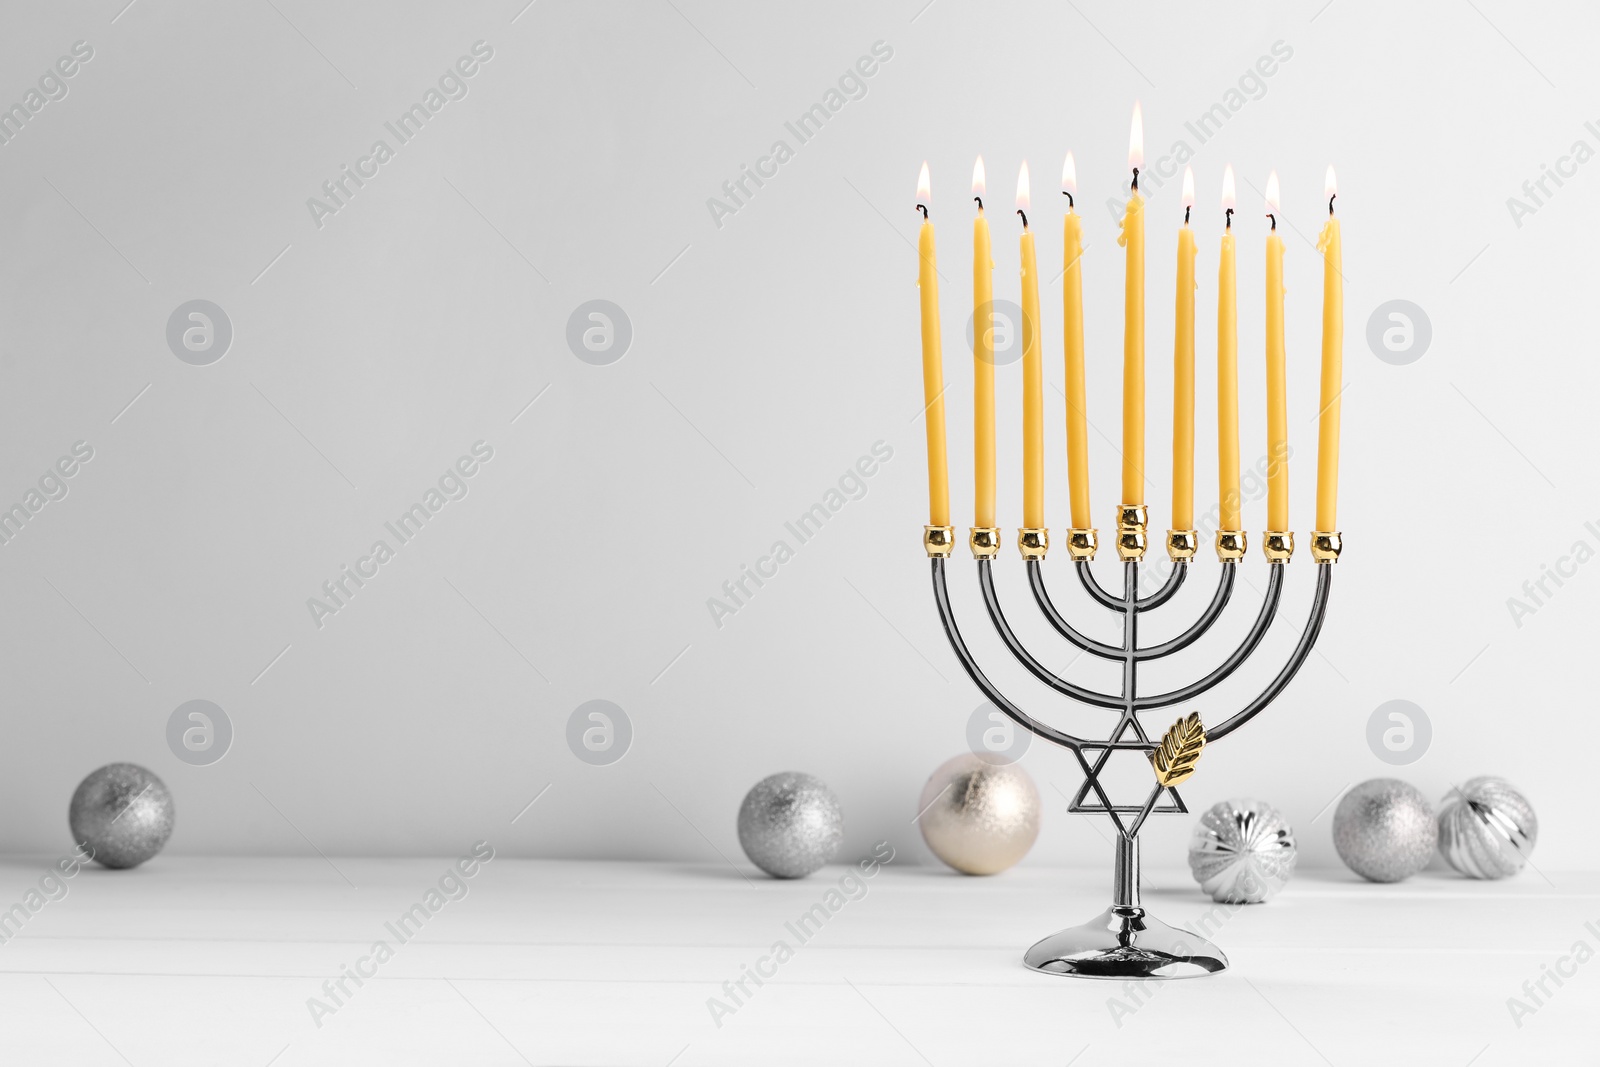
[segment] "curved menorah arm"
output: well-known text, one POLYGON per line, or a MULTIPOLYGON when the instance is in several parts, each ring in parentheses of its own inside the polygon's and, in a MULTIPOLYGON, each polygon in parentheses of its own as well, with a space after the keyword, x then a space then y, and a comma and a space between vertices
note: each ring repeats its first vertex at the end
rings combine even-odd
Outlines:
POLYGON ((1188 572, 1188 560, 1175 560, 1162 587, 1150 596, 1137 599, 1136 604, 1139 611, 1149 611, 1161 606, 1171 599, 1183 584, 1188 572))
POLYGON ((986 607, 996 630, 1011 653, 1032 674, 1051 688, 1083 703, 1104 708, 1121 710, 1126 702, 1121 697, 1104 694, 1077 685, 1051 672, 1037 661, 1014 634, 1000 607, 994 585, 990 559, 977 560, 979 582, 986 607))
POLYGON ((937 608, 948 639, 968 676, 990 702, 1015 721, 1033 733, 1051 742, 1070 749, 1081 756, 1082 739, 1054 728, 1033 718, 1009 701, 983 673, 965 645, 955 621, 949 599, 943 558, 931 558, 933 588, 937 608))
POLYGON ((1075 629, 1058 610, 1051 599, 1045 585, 1040 561, 1029 559, 1026 564, 1030 584, 1035 599, 1042 612, 1055 630, 1073 644, 1084 651, 1101 658, 1121 661, 1125 658, 1125 651, 1119 646, 1110 645, 1085 636, 1075 629))
POLYGON ((1325 617, 1330 594, 1333 563, 1319 563, 1317 584, 1309 619, 1298 643, 1287 663, 1262 693, 1244 708, 1217 726, 1207 730, 1206 739, 1208 743, 1221 739, 1255 716, 1279 696, 1306 660, 1318 636, 1325 617))
POLYGON ((1218 584, 1212 600, 1200 617, 1183 633, 1163 643, 1135 650, 1135 658, 1139 660, 1153 660, 1173 654, 1191 645, 1210 629, 1229 601, 1233 588, 1237 565, 1236 560, 1226 560, 1221 563, 1218 584))
POLYGON ((1281 596, 1286 564, 1273 564, 1269 569, 1269 585, 1257 618, 1240 646, 1220 665, 1208 675, 1190 684, 1167 693, 1134 699, 1134 708, 1140 710, 1169 706, 1192 698, 1208 691, 1237 670, 1254 651, 1273 621, 1281 596))
POLYGON ((1079 559, 1076 563, 1076 570, 1081 583, 1092 598, 1103 606, 1120 613, 1126 613, 1127 605, 1123 597, 1113 595, 1102 588, 1094 577, 1088 561, 1079 559))

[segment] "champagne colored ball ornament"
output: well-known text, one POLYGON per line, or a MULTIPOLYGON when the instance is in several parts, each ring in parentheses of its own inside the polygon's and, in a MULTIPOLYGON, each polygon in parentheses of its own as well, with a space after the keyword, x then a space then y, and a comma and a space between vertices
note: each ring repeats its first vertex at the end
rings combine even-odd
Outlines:
POLYGON ((1430 859, 1437 841, 1437 827, 1429 801, 1415 787, 1394 778, 1369 779, 1351 789, 1340 801, 1333 819, 1333 840, 1339 856, 1352 871, 1374 882, 1398 882, 1420 871, 1430 859))
POLYGON ((923 788, 918 804, 921 814, 918 821, 924 841, 939 859, 961 873, 980 875, 994 874, 1013 866, 1027 854, 1038 836, 1041 812, 1040 796, 1030 776, 1018 765, 991 754, 966 753, 950 759, 934 771, 923 788))
POLYGON ((74 842, 85 846, 94 860, 106 867, 116 869, 135 867, 156 855, 166 845, 174 826, 174 802, 164 783, 151 771, 131 763, 111 763, 92 772, 77 787, 69 805, 69 822, 74 842))
POLYGON ((762 780, 751 789, 742 802, 737 823, 740 844, 748 858, 762 870, 776 878, 801 878, 819 869, 833 858, 843 838, 843 812, 837 797, 819 778, 799 772, 782 772, 762 780))
POLYGON ((1504 779, 1484 776, 1471 779, 1445 797, 1438 818, 1438 846, 1443 858, 1457 872, 1478 879, 1500 879, 1518 873, 1526 863, 1538 837, 1538 822, 1531 804, 1504 779))
POLYGON ((1215 901, 1225 903, 1263 903, 1279 892, 1291 877, 1297 857, 1297 849, 1292 828, 1274 806, 1251 799, 1240 798, 1223 801, 1210 808, 1200 819, 1191 838, 1188 859, 1194 878, 1215 901))

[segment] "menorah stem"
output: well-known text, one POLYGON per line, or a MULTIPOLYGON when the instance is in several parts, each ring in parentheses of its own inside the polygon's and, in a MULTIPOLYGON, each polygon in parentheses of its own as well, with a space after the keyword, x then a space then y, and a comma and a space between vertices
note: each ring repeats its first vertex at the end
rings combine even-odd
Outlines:
POLYGON ((1138 612, 1137 607, 1138 575, 1139 564, 1134 561, 1124 563, 1124 644, 1123 699, 1130 706, 1136 695, 1137 637, 1138 612))
POLYGON ((1138 838, 1118 834, 1116 848, 1113 893, 1113 904, 1118 907, 1135 908, 1140 907, 1140 855, 1138 838))

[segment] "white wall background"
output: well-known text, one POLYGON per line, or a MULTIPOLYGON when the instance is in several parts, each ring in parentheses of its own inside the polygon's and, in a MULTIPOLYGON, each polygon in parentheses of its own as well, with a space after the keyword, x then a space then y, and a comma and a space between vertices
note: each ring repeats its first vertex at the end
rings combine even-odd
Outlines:
MULTIPOLYGON (((112 759, 151 766, 178 798, 173 853, 445 853, 485 836, 507 855, 736 858, 734 810, 752 782, 782 768, 821 774, 845 801, 850 851, 886 837, 927 858, 910 822, 924 776, 963 747, 976 696, 944 644, 927 589, 912 196, 918 163, 932 163, 943 265, 955 522, 970 524, 967 174, 979 151, 990 164, 998 296, 1016 299, 1016 231, 1007 211, 1018 162, 1032 161, 1042 268, 1059 269, 1058 167, 1075 150, 1086 225, 1091 403, 1100 431, 1118 437, 1120 258, 1106 201, 1122 180, 1129 108, 1142 99, 1151 161, 1187 139, 1199 182, 1199 511, 1215 500, 1212 350, 1218 181, 1228 161, 1238 172, 1244 455, 1262 454, 1260 187, 1275 166, 1285 194, 1295 528, 1312 526, 1322 169, 1339 166, 1348 284, 1341 579, 1320 648, 1279 705, 1208 755, 1187 793, 1192 808, 1238 793, 1274 800, 1301 829, 1306 863, 1333 863, 1327 806, 1349 782, 1395 772, 1435 796, 1472 774, 1501 773, 1528 790, 1542 815, 1541 867, 1591 868, 1592 648, 1600 566, 1584 566, 1518 628, 1506 601, 1579 541, 1600 549, 1592 449, 1598 163, 1586 163, 1519 225, 1505 203, 1580 140, 1600 151, 1600 78, 1589 55, 1600 17, 1576 4, 1535 12, 1496 0, 1412 8, 1350 0, 1236 6, 889 2, 757 6, 709 1, 353 4, 102 2, 10 6, 0 36, 0 103, 18 99, 80 39, 95 54, 0 153, 0 500, 16 501, 79 439, 95 455, 0 553, 5 712, 0 847, 19 852, 67 848, 66 800, 83 774, 112 759), (305 603, 480 439, 495 457, 344 609, 317 628, 305 603), (880 439, 894 456, 847 507, 720 630, 705 604, 880 439), (480 39, 494 58, 335 215, 316 226, 306 204, 447 70, 480 39), (705 204, 881 40, 894 56, 737 214, 716 226, 705 204), (1367 748, 1367 717, 1387 699, 1414 700, 1433 722, 1428 754, 1396 772, 1367 748), (196 297, 221 305, 235 330, 227 356, 207 367, 181 363, 165 341, 169 314, 196 297), (164 738, 172 710, 197 697, 224 707, 236 736, 220 763, 186 766, 164 738), (624 760, 595 768, 568 751, 567 717, 591 698, 624 707, 635 735, 624 760), (1364 341, 1369 314, 1392 298, 1416 302, 1431 320, 1432 346, 1407 367, 1380 362, 1364 341), (619 363, 588 366, 567 348, 568 315, 596 297, 625 308, 635 337, 619 363), (1184 130, 1281 40, 1293 54, 1206 144, 1184 130)), ((1150 204, 1150 457, 1167 455, 1175 181, 1150 204)), ((1069 757, 1037 743, 1026 759, 1050 806, 1031 863, 1107 863, 1103 826, 1064 810, 1079 777, 1069 757)), ((1302 548, 1282 616, 1248 677, 1199 706, 1208 717, 1250 696, 1293 643, 1314 575, 1302 548)), ((1002 524, 1018 525, 1018 374, 1000 373, 1002 524)), ((1049 516, 1059 529, 1068 511, 1058 404, 1049 406, 1049 516)), ((1146 861, 1176 863, 1192 819, 1162 818, 1146 830, 1146 861)), ((1099 526, 1116 502, 1117 458, 1096 435, 1092 479, 1099 526)), ((1198 659, 1219 656, 1253 616, 1255 591, 1249 584, 1198 659)), ((980 654, 999 663, 964 564, 955 591, 980 654)), ((1024 633, 1044 645, 1011 553, 1000 571, 1024 633)), ((1046 377, 1059 384, 1060 300, 1044 298, 1046 377)), ((1215 573, 1207 561, 1168 613, 1197 612, 1215 573)), ((1261 587, 1264 504, 1252 503, 1250 581, 1261 587)), ((1165 461, 1153 463, 1152 523, 1167 528, 1165 461)), ((1040 686, 996 667, 1028 707, 1049 709, 1040 686)))

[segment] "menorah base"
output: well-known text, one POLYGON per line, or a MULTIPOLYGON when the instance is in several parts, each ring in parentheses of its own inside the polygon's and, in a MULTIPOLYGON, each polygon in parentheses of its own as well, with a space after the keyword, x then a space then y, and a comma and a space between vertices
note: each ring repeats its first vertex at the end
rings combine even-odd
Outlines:
POLYGON ((1222 971, 1228 964, 1225 956, 1214 944, 1185 930, 1174 928, 1148 915, 1142 907, 1113 905, 1091 922, 1062 930, 1036 943, 1023 955, 1026 966, 1040 972, 1098 979, 1175 979, 1197 977, 1222 971))

